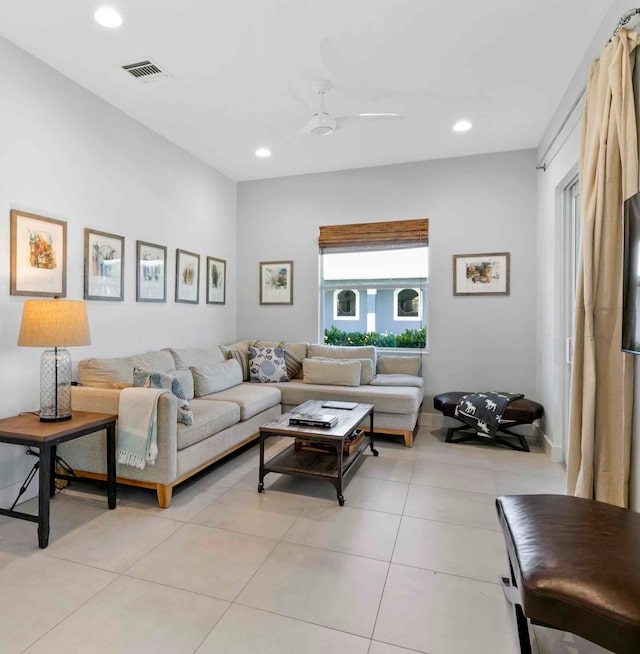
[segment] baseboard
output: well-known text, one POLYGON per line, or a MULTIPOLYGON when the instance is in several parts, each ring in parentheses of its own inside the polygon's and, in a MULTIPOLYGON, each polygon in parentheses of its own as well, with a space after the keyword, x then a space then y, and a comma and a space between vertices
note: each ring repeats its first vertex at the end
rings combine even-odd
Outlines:
POLYGON ((418 426, 423 426, 436 428, 440 428, 444 426, 444 422, 445 418, 442 414, 428 413, 424 412, 419 414, 418 421, 418 426))
POLYGON ((549 439, 542 429, 538 428, 539 436, 539 442, 544 452, 545 452, 552 462, 562 462, 562 447, 558 445, 554 445, 549 439))

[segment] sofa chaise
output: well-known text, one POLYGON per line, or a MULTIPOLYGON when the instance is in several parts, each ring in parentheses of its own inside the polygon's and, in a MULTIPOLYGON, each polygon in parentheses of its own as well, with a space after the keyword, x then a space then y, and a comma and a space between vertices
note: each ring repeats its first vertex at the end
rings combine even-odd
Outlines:
MULTIPOLYGON (((308 399, 344 400, 371 403, 375 410, 375 431, 403 436, 406 446, 411 446, 423 396, 419 357, 377 357, 375 347, 348 348, 309 344, 242 341, 231 345, 202 348, 168 349, 120 358, 94 358, 81 361, 78 366, 79 385, 72 388, 72 408, 78 410, 118 414, 120 393, 131 384, 134 370, 162 373, 179 381, 189 404, 191 425, 177 422, 182 400, 169 393, 160 396, 157 408, 158 457, 154 465, 147 465, 143 470, 118 463, 117 482, 156 490, 159 506, 163 508, 170 506, 173 487, 239 448, 257 438, 260 426, 308 399), (251 382, 251 351, 268 352, 284 347, 287 370, 279 380, 268 384, 251 382)), ((59 446, 59 453, 78 475, 93 478, 106 478, 104 435, 99 433, 59 446)))

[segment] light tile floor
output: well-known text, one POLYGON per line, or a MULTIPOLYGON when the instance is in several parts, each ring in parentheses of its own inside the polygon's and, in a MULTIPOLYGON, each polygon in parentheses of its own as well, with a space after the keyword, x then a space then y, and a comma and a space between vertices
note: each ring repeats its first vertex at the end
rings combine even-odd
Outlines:
MULTIPOLYGON (((528 454, 482 444, 445 444, 443 431, 420 428, 411 450, 397 441, 381 438, 377 443, 380 457, 367 455, 345 490, 346 506, 339 508, 331 484, 270 474, 263 494, 256 493, 258 449, 253 447, 176 488, 170 509, 158 509, 154 492, 119 486, 118 509, 108 512, 104 493, 92 486, 77 484, 59 493, 52 503, 52 532, 49 548, 38 550, 35 524, 0 517, 0 653, 65 653, 234 654, 324 654, 329 651, 347 654, 517 654, 511 615, 498 582, 506 570, 506 555, 493 504, 497 493, 564 493, 565 472, 536 448, 528 454)), ((569 634, 536 628, 532 631, 535 654, 607 654, 603 650, 569 634)), ((289 444, 284 438, 271 444, 270 452, 289 444)), ((36 512, 35 499, 20 508, 36 512)))

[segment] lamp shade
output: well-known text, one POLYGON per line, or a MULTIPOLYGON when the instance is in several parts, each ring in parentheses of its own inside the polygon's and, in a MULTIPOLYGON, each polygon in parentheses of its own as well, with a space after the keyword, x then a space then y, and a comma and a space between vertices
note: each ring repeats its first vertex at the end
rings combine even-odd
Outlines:
POLYGON ((54 299, 52 300, 28 300, 24 302, 23 312, 18 340, 18 346, 51 347, 58 347, 90 345, 90 336, 85 301, 79 301, 54 299))

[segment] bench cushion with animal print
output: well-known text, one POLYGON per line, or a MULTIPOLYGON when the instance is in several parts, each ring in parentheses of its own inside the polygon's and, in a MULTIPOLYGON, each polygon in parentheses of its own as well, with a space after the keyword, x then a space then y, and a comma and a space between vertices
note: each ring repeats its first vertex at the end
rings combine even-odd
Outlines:
POLYGON ((508 404, 514 400, 522 398, 523 394, 492 392, 479 392, 465 395, 460 398, 455 409, 454 417, 463 422, 479 433, 492 437, 496 435, 503 415, 508 404))
MULTIPOLYGON (((503 421, 515 421, 525 424, 530 424, 543 416, 543 406, 539 403, 525 397, 513 401, 508 404, 502 418, 503 421)), ((436 410, 442 413, 445 417, 455 418, 455 409, 461 397, 470 394, 470 391, 449 391, 435 396, 433 400, 433 405, 436 410)))

